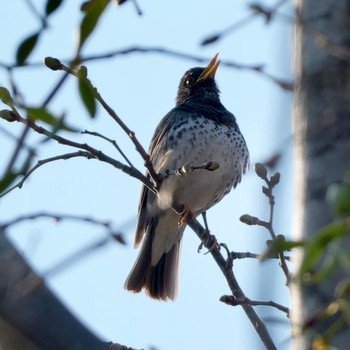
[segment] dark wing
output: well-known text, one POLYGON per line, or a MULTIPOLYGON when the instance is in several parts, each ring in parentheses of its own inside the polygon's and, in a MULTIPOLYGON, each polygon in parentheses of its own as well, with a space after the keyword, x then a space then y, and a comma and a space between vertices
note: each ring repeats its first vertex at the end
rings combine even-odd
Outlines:
MULTIPOLYGON (((144 233, 149 223, 150 219, 147 212, 147 203, 152 202, 156 200, 155 194, 150 191, 147 187, 143 185, 141 191, 138 208, 138 218, 137 227, 135 235, 134 245, 135 249, 141 241, 144 233)), ((150 158, 152 162, 160 155, 154 153, 155 148, 163 141, 169 130, 179 117, 177 111, 178 107, 175 107, 164 117, 158 125, 153 136, 150 144, 149 151, 150 158)), ((146 174, 147 178, 150 178, 148 173, 146 174)))

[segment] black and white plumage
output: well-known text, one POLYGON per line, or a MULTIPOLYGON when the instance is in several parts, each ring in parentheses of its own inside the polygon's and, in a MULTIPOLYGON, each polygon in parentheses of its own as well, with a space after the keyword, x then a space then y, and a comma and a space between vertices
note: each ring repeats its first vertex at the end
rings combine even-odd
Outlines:
POLYGON ((249 163, 249 154, 246 143, 234 116, 220 102, 218 89, 214 79, 216 71, 220 63, 216 54, 206 68, 193 68, 186 72, 180 82, 175 107, 164 117, 158 126, 152 139, 149 152, 155 170, 160 174, 167 169, 176 169, 186 164, 201 164, 211 160, 219 163, 219 168, 212 172, 202 169, 180 176, 170 176, 164 179, 160 186, 158 197, 145 187, 142 188, 138 212, 138 221, 135 239, 135 248, 143 240, 140 253, 125 283, 125 289, 139 293, 143 288, 147 295, 153 298, 162 300, 175 299, 177 292, 177 280, 181 240, 186 224, 179 226, 179 216, 171 207, 173 203, 184 206, 196 217, 217 203, 233 188, 239 183, 249 163))

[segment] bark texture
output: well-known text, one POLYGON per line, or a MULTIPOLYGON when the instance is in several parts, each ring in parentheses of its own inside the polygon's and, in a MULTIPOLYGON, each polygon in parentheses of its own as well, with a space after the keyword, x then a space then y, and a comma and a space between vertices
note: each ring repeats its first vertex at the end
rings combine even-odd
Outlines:
MULTIPOLYGON (((340 0, 294 0, 297 13, 294 42, 294 56, 296 83, 293 124, 295 139, 295 212, 294 239, 311 239, 316 232, 335 219, 332 207, 326 197, 330 185, 340 182, 350 165, 350 1, 340 0)), ((310 319, 334 298, 334 291, 336 284, 348 274, 345 270, 339 269, 324 282, 317 285, 294 285, 292 289, 292 319, 295 336, 300 330, 300 326, 310 319)), ((313 332, 323 334, 328 327, 327 322, 317 322, 309 328, 313 331, 294 337, 294 349, 309 349, 314 336, 313 332)), ((341 350, 347 348, 345 344, 350 344, 350 328, 341 330, 331 343, 341 350)), ((303 251, 294 255, 295 270, 297 270, 303 256, 303 251)), ((350 253, 350 243, 349 239, 344 242, 350 253)))

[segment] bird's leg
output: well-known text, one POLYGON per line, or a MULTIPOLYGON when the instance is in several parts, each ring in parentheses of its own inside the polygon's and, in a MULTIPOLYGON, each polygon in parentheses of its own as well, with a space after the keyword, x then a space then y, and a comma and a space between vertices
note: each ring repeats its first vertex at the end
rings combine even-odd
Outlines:
POLYGON ((184 205, 183 208, 182 212, 180 214, 178 223, 178 227, 180 228, 188 222, 189 222, 194 218, 194 214, 187 205, 184 205))
POLYGON ((202 211, 202 216, 204 224, 207 234, 210 234, 210 232, 207 220, 206 211, 204 211, 203 213, 202 211))
POLYGON ((206 254, 212 251, 213 249, 218 248, 220 249, 220 246, 215 236, 210 234, 210 231, 207 220, 206 212, 205 210, 202 214, 205 230, 202 235, 202 237, 203 241, 200 244, 197 251, 200 252, 204 245, 209 245, 207 244, 211 243, 209 249, 208 247, 208 252, 204 253, 206 254))

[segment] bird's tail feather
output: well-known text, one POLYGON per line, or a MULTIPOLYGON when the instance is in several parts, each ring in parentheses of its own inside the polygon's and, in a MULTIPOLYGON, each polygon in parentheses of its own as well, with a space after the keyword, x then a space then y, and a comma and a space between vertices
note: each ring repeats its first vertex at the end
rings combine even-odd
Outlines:
POLYGON ((151 265, 152 244, 154 237, 154 227, 148 230, 145 237, 138 257, 133 267, 126 280, 124 287, 128 290, 137 293, 141 291, 144 288, 147 295, 152 298, 160 300, 174 300, 177 295, 177 287, 178 275, 179 259, 181 244, 181 239, 176 242, 169 251, 163 254, 155 266, 151 265))

